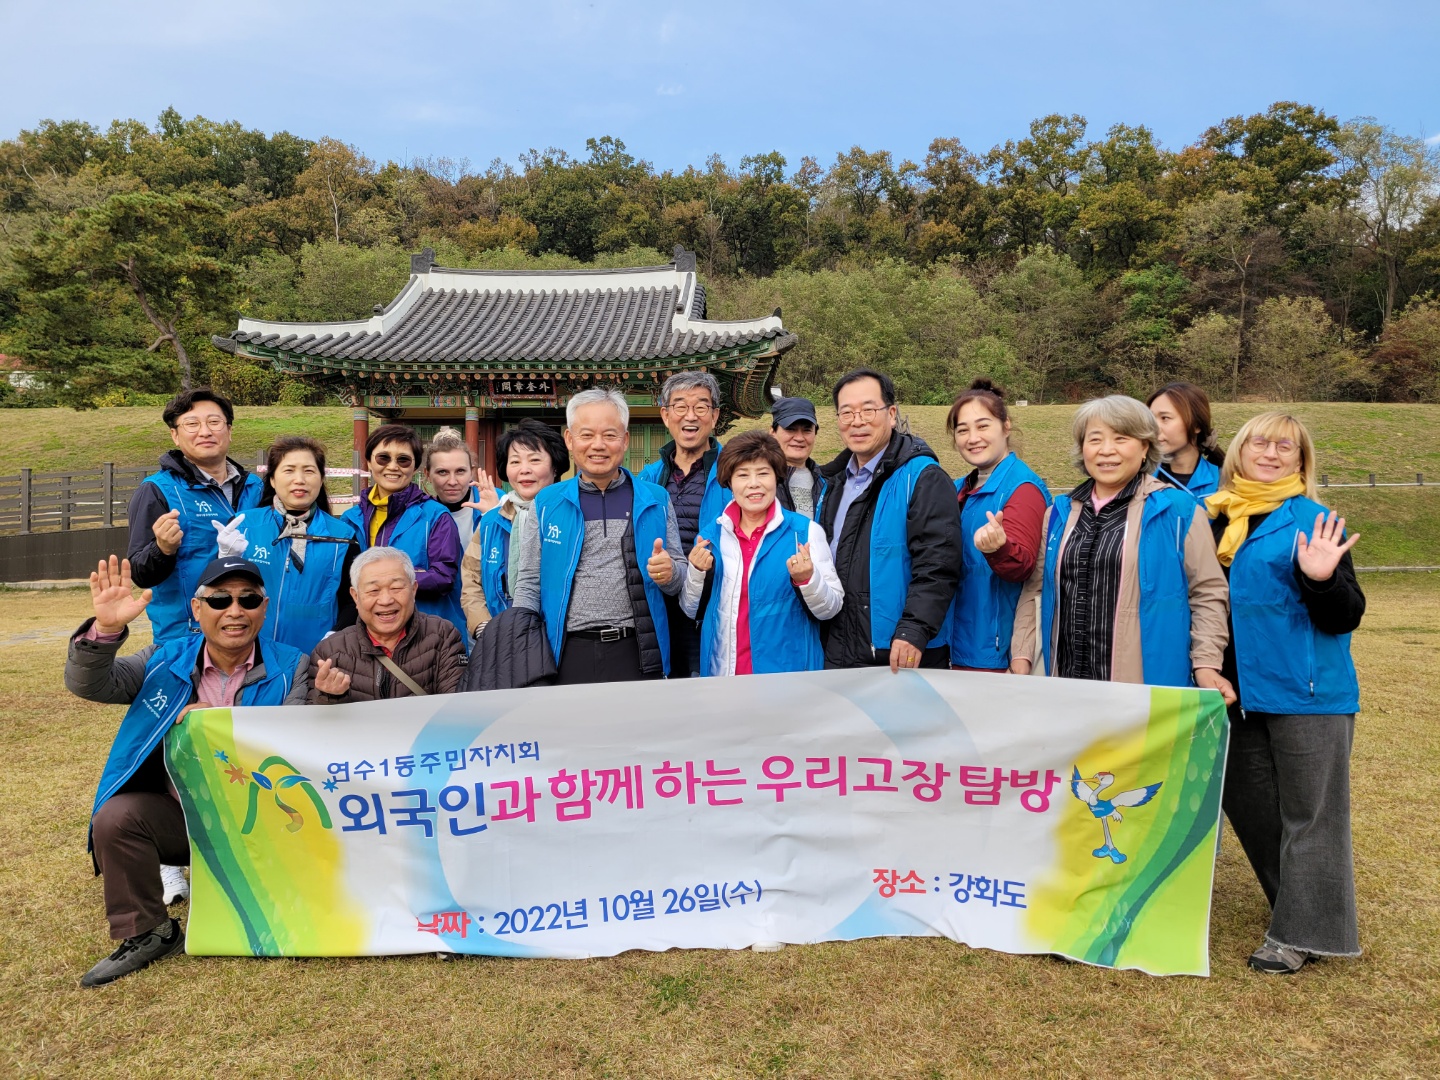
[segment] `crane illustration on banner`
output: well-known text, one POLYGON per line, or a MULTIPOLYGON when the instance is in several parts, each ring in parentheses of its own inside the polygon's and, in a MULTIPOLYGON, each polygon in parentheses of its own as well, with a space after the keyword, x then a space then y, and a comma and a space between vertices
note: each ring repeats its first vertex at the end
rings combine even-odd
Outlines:
POLYGON ((1101 771, 1090 777, 1082 777, 1079 768, 1075 765, 1071 782, 1072 792, 1077 799, 1086 804, 1093 816, 1101 822, 1104 844, 1091 852, 1095 858, 1109 858, 1115 864, 1125 863, 1127 856, 1118 850, 1112 837, 1110 822, 1120 823, 1124 819, 1118 807, 1138 807, 1150 802, 1163 784, 1158 783, 1109 795, 1104 794, 1115 784, 1114 774, 1101 771))

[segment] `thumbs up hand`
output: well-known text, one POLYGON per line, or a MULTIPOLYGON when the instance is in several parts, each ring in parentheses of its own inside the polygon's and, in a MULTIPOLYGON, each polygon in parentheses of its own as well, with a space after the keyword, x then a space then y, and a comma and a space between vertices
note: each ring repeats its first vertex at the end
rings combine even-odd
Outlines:
POLYGON ((673 576, 674 568, 673 560, 664 549, 663 541, 658 538, 654 542, 653 549, 647 563, 647 571, 652 580, 658 585, 667 585, 673 576))
POLYGON ((996 552, 1007 543, 1007 537, 1003 525, 1003 510, 998 513, 987 512, 987 523, 976 530, 973 540, 977 549, 983 553, 988 554, 996 552))

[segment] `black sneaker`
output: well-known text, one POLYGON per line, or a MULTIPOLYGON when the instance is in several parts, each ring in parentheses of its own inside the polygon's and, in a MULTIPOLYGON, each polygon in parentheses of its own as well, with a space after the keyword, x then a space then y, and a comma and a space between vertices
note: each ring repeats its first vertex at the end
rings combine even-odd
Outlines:
POLYGON ((1266 974, 1280 974, 1285 975, 1297 973, 1307 964, 1316 960, 1313 955, 1291 947, 1266 943, 1252 953, 1248 960, 1248 965, 1253 969, 1266 974))
POLYGON ((186 938, 178 920, 170 919, 167 933, 163 934, 156 930, 124 940, 111 955, 100 961, 83 976, 80 985, 87 988, 104 985, 137 971, 160 959, 183 950, 186 938))

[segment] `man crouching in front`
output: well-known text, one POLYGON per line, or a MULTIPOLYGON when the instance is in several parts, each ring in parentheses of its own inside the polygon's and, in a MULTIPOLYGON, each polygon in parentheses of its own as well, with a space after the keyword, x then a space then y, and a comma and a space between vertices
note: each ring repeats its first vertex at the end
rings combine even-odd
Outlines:
POLYGON ((325 638, 314 649, 311 658, 311 704, 334 704, 453 693, 464 675, 465 649, 459 631, 448 619, 417 611, 417 576, 409 555, 395 547, 373 547, 356 556, 351 566, 352 593, 360 621, 325 638))
POLYGON ((129 635, 128 626, 151 602, 151 590, 135 595, 128 562, 112 556, 89 577, 94 613, 70 640, 65 672, 66 688, 87 701, 130 706, 120 724, 100 780, 92 812, 89 844, 97 873, 103 875, 103 894, 111 937, 122 942, 112 954, 98 962, 80 981, 85 988, 107 984, 184 949, 184 933, 178 921, 167 914, 160 865, 189 865, 189 847, 182 807, 164 766, 164 734, 193 708, 303 704, 308 693, 305 653, 276 641, 257 642, 268 606, 260 570, 243 558, 218 558, 205 567, 189 606, 201 630, 122 657, 117 654, 129 635))

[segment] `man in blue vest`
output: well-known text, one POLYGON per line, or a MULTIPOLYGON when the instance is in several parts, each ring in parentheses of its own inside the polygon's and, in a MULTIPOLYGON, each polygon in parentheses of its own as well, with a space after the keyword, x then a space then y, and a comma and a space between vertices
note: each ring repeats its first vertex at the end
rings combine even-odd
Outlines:
MULTIPOLYGON (((723 447, 713 435, 719 419, 720 388, 717 379, 706 371, 686 371, 668 377, 659 394, 662 420, 672 439, 659 448, 659 457, 642 470, 639 478, 666 488, 679 528, 683 556, 687 557, 698 533, 715 522, 732 499, 729 490, 719 483, 717 472, 718 455, 723 447)), ((677 598, 667 599, 667 618, 670 624, 671 678, 700 676, 700 634, 697 622, 684 614, 677 598)))
POLYGON ((635 477, 621 466, 629 447, 628 405, 620 390, 598 388, 577 393, 567 404, 566 443, 578 475, 539 490, 530 513, 518 518, 511 544, 519 544, 512 604, 541 613, 561 684, 660 678, 669 674, 671 661, 666 599, 681 592, 688 570, 673 506, 665 488, 635 477))
POLYGON ((107 984, 184 948, 184 930, 167 913, 159 866, 189 864, 189 847, 182 808, 165 769, 163 743, 166 732, 193 708, 303 704, 308 690, 305 653, 277 641, 257 642, 268 606, 259 568, 240 558, 216 559, 201 571, 190 608, 200 632, 148 646, 128 656, 117 655, 128 636, 128 625, 154 601, 151 589, 134 596, 130 564, 112 555, 90 578, 94 615, 72 636, 65 671, 66 688, 88 701, 129 706, 116 734, 91 809, 90 848, 97 873, 103 874, 104 898, 111 936, 122 944, 83 976, 82 987, 107 984))
POLYGON ((858 369, 840 378, 833 394, 844 450, 820 471, 826 484, 817 519, 826 532, 845 593, 843 610, 824 625, 826 668, 887 665, 892 669, 925 667, 946 668, 949 664, 949 613, 962 568, 962 545, 954 485, 924 440, 898 431, 895 386, 887 375, 871 369, 858 369))
POLYGON ((258 505, 262 482, 228 457, 235 411, 228 399, 206 388, 182 392, 168 403, 162 415, 175 447, 160 457, 160 469, 142 482, 130 500, 128 557, 134 584, 154 592, 147 612, 154 640, 161 643, 197 630, 190 603, 202 569, 220 554, 217 537, 228 526, 233 527, 245 510, 258 505))

